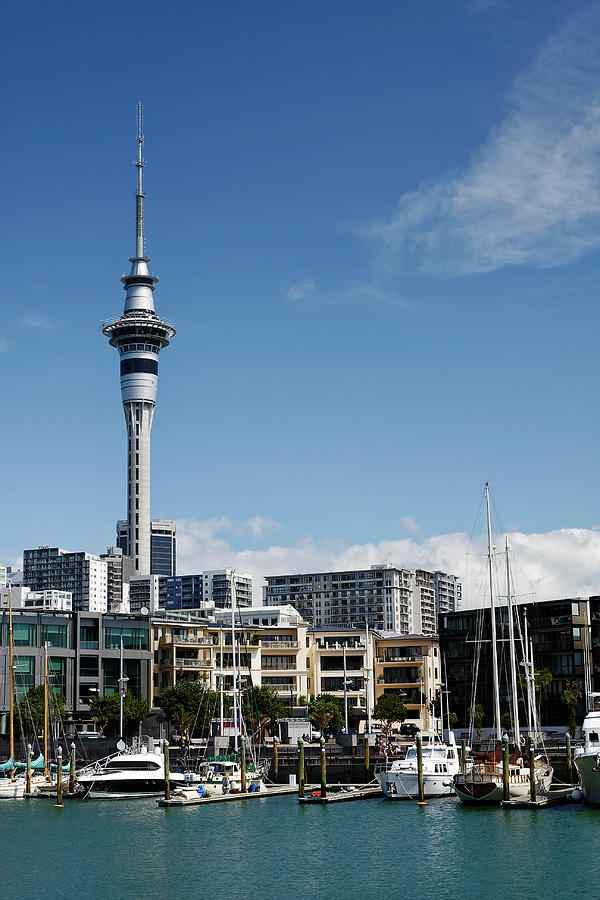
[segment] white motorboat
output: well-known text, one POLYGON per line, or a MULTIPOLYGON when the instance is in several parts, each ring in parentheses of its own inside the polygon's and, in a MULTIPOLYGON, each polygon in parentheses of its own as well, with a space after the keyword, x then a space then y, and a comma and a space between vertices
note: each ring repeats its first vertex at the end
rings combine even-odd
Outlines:
MULTIPOLYGON (((162 795, 165 789, 165 771, 163 754, 159 746, 149 749, 145 745, 130 752, 121 752, 109 758, 103 763, 98 763, 80 771, 77 777, 77 783, 86 790, 88 799, 121 799, 162 795)), ((170 783, 175 787, 183 784, 185 780, 182 773, 170 771, 170 783)))
MULTIPOLYGON (((574 763, 580 778, 583 797, 586 804, 593 806, 600 806, 600 710, 593 710, 587 713, 582 726, 582 730, 584 738, 584 747, 575 751, 574 758, 574 763)), ((599 697, 595 693, 592 697, 599 697)))
MULTIPOLYGON (((444 743, 438 738, 431 736, 429 740, 424 739, 422 747, 424 797, 429 798, 453 795, 452 778, 461 768, 454 734, 450 730, 448 743, 444 743)), ((415 799, 419 796, 417 744, 409 748, 404 759, 394 761, 388 770, 378 773, 376 777, 386 798, 394 800, 415 799)))

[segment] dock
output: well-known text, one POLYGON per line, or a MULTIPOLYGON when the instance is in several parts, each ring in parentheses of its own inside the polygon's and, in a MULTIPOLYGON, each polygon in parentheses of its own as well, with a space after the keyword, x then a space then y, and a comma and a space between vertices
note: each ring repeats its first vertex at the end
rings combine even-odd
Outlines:
POLYGON ((541 796, 534 801, 528 800, 515 800, 501 801, 501 807, 511 809, 542 809, 564 804, 569 803, 579 803, 583 799, 573 797, 573 792, 578 789, 574 786, 564 788, 550 789, 549 793, 541 796))
POLYGON ((378 784, 376 785, 368 784, 370 785, 334 785, 328 786, 326 796, 322 797, 321 794, 320 785, 316 790, 308 791, 304 797, 298 797, 299 804, 309 805, 313 804, 322 805, 383 797, 383 792, 378 784))
POLYGON ((271 797, 297 794, 298 790, 298 786, 277 785, 269 786, 263 791, 247 792, 237 792, 209 797, 201 797, 200 795, 196 798, 183 801, 177 798, 173 798, 169 800, 163 799, 157 800, 157 805, 161 807, 175 807, 203 805, 249 799, 267 799, 271 797))

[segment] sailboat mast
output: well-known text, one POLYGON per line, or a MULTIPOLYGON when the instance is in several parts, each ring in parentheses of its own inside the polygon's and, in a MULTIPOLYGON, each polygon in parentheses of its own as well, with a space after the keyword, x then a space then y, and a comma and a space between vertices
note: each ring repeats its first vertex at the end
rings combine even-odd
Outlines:
POLYGON ((14 760, 14 683, 13 660, 13 636, 12 613, 11 588, 9 585, 8 597, 9 603, 9 689, 10 693, 9 704, 9 758, 14 760))
POLYGON ((491 622, 492 663, 493 673, 494 715, 497 739, 501 741, 500 701, 499 696, 499 685, 498 662, 496 635, 496 624, 493 567, 493 554, 491 520, 489 485, 487 481, 485 487, 487 518, 488 544, 488 561, 490 596, 491 622))
POLYGON ((515 645, 513 600, 510 573, 509 545, 507 536, 505 540, 506 560, 506 568, 507 590, 509 633, 511 674, 513 722, 514 735, 517 746, 520 746, 520 729, 518 705, 516 660, 515 645))
POLYGON ((222 737, 224 733, 224 682, 223 659, 223 651, 224 647, 223 642, 223 635, 224 629, 222 624, 220 631, 220 685, 220 736, 222 737))
POLYGON ((44 644, 44 774, 48 775, 48 644, 46 641, 44 644))
POLYGON ((234 735, 234 746, 236 751, 238 747, 238 727, 237 706, 236 661, 235 638, 235 609, 234 596, 233 575, 232 578, 232 590, 231 594, 232 610, 232 623, 231 627, 232 645, 232 662, 233 684, 233 713, 234 735))

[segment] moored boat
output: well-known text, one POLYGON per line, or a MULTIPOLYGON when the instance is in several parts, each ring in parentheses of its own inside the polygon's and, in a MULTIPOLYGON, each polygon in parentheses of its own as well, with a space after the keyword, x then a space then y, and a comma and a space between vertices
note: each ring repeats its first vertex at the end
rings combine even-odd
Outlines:
MULTIPOLYGON (((145 745, 128 752, 124 751, 111 756, 102 764, 96 764, 80 771, 77 777, 77 784, 84 788, 89 799, 126 799, 140 797, 157 796, 163 794, 165 789, 165 770, 164 759, 161 749, 157 746, 149 750, 145 745)), ((182 785, 185 780, 183 773, 169 771, 170 783, 174 786, 182 785)))
MULTIPOLYGON (((600 807, 600 710, 595 709, 587 713, 582 726, 584 741, 584 747, 576 751, 574 757, 574 763, 580 778, 583 797, 586 804, 593 806, 600 807)), ((592 693, 592 699, 599 698, 600 694, 592 693)))
MULTIPOLYGON (((450 730, 448 744, 431 735, 428 741, 426 735, 422 747, 423 786, 425 799, 453 795, 452 778, 460 769, 459 757, 454 734, 450 730)), ((404 759, 394 761, 388 770, 377 773, 376 777, 386 798, 392 800, 415 799, 419 794, 417 749, 416 744, 409 748, 404 759)))

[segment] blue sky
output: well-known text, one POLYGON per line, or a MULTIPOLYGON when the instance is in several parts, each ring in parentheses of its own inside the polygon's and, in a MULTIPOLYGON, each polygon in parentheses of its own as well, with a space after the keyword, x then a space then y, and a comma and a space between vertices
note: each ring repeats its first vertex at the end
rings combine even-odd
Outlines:
POLYGON ((594 528, 600 522, 596 350, 600 280, 600 146, 600 5, 569 0, 519 3, 484 0, 431 2, 182 3, 133 5, 25 4, 8 12, 2 37, 3 129, 0 151, 3 184, 0 361, 2 400, 0 559, 10 563, 25 548, 43 543, 99 552, 113 540, 114 521, 125 513, 125 428, 120 403, 117 354, 100 334, 99 321, 122 310, 124 294, 118 280, 132 252, 136 101, 145 101, 147 250, 160 281, 155 296, 158 311, 179 329, 171 347, 161 354, 158 405, 153 428, 152 515, 180 520, 183 569, 229 561, 255 570, 337 561, 347 547, 375 547, 368 558, 421 546, 434 537, 471 531, 484 480, 490 479, 508 527, 523 534, 594 528))

